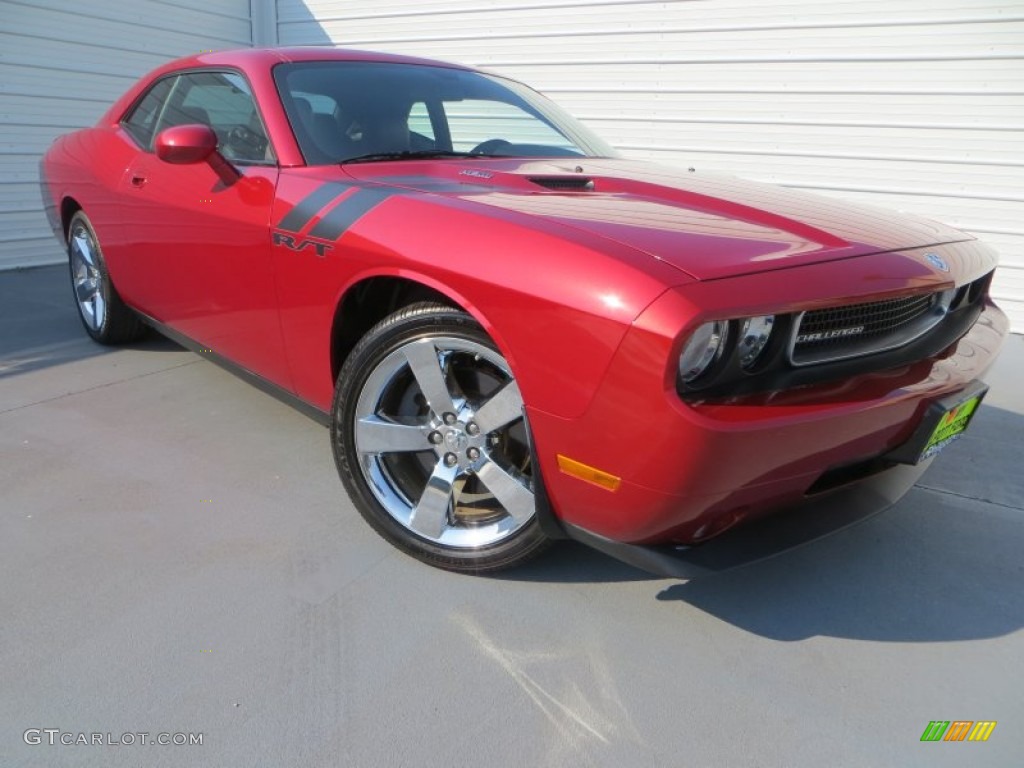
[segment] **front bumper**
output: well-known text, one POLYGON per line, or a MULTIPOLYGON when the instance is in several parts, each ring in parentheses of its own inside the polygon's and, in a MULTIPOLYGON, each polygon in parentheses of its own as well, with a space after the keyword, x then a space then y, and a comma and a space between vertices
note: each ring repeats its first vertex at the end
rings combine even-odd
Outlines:
POLYGON ((964 336, 931 358, 799 388, 687 405, 680 399, 664 362, 678 352, 670 329, 678 326, 682 299, 668 295, 645 312, 627 333, 597 393, 582 417, 569 419, 530 409, 539 465, 555 514, 567 535, 646 568, 674 575, 721 570, 805 543, 886 508, 910 488, 928 464, 896 467, 884 458, 913 437, 932 403, 960 392, 983 377, 996 358, 1009 326, 1003 313, 986 299, 976 322, 964 336), (559 472, 558 453, 622 479, 613 492, 559 472), (792 515, 783 523, 782 510, 800 510, 792 515))
POLYGON ((637 545, 612 540, 571 524, 562 524, 567 536, 629 564, 658 576, 688 579, 707 575, 754 563, 775 556, 842 530, 868 519, 890 507, 912 487, 931 462, 918 465, 899 465, 867 480, 855 483, 806 501, 789 510, 730 530, 704 543, 693 546, 675 544, 661 545, 637 545))

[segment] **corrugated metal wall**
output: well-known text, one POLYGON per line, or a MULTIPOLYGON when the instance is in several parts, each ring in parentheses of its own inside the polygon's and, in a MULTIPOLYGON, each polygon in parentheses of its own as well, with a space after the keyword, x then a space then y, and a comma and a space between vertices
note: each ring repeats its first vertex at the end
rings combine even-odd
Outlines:
POLYGON ((634 156, 711 168, 925 214, 972 231, 1000 249, 1004 265, 994 290, 1021 332, 1024 325, 1024 0, 844 0, 768 3, 755 0, 439 0, 435 2, 323 0, 252 0, 197 0, 67 3, 62 0, 0 1, 0 268, 60 260, 39 208, 36 177, 38 157, 56 134, 91 123, 139 74, 168 59, 202 49, 250 46, 257 20, 256 41, 286 44, 337 44, 438 57, 488 67, 523 80, 553 96, 617 147, 634 156))
POLYGON ((32 0, 28 2, 0 1, 0 268, 51 263, 65 258, 44 219, 38 187, 38 160, 55 136, 91 124, 143 73, 170 59, 202 50, 251 46, 250 0, 177 0, 173 2, 98 0, 70 3, 65 0, 32 0))
POLYGON ((683 165, 704 167, 924 214, 974 232, 1000 249, 1004 265, 994 289, 1019 331, 1024 331, 1024 8, 1023 0, 849 0, 769 2, 758 0, 549 0, 440 0, 436 1, 378 0, 371 4, 340 0, 276 0, 277 31, 280 44, 335 44, 436 57, 487 67, 527 82, 552 96, 627 154, 683 165))

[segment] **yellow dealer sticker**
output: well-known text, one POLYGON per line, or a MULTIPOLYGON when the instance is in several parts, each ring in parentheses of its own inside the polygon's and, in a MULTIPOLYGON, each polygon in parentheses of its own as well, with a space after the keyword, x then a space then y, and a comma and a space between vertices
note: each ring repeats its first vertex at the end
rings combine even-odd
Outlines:
POLYGON ((949 410, 943 415, 921 453, 920 460, 923 461, 933 456, 959 437, 967 427, 981 400, 981 395, 969 399, 949 410))

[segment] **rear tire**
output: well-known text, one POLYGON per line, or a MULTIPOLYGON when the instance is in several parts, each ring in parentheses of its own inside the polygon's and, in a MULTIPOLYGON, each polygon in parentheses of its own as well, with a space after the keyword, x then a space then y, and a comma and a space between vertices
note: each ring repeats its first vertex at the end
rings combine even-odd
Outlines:
POLYGON ((417 303, 396 312, 371 329, 353 350, 339 373, 332 410, 331 439, 339 475, 361 514, 380 535, 400 549, 428 564, 454 571, 479 573, 517 566, 544 550, 548 543, 537 518, 531 448, 522 399, 510 368, 490 338, 468 314, 436 303, 417 303))
POLYGON ((146 333, 146 327, 134 312, 124 304, 112 282, 96 235, 85 212, 79 211, 73 215, 68 228, 68 254, 72 289, 79 315, 86 331, 93 340, 105 345, 114 345, 130 342, 140 338, 146 333))

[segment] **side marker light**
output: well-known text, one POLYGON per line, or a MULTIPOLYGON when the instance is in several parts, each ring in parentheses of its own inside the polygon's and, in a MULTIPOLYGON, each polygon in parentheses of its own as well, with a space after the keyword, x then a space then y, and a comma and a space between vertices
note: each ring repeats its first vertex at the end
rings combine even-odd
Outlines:
POLYGON ((559 469, 563 473, 613 492, 618 490, 621 484, 621 478, 569 458, 558 453, 557 458, 559 469))

